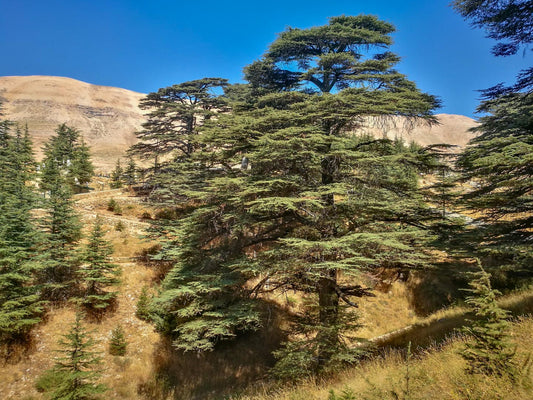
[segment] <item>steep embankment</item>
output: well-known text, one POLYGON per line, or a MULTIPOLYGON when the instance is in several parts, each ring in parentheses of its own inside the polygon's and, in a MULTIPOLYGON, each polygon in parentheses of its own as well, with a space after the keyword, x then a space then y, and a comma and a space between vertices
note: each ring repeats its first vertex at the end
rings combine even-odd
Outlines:
MULTIPOLYGON (((137 105, 143 94, 123 89, 93 85, 69 78, 45 76, 11 76, 0 78, 0 99, 3 103, 5 118, 23 124, 27 123, 35 144, 37 157, 41 157, 41 147, 52 134, 59 124, 66 123, 80 130, 91 149, 94 162, 98 169, 110 171, 118 157, 123 157, 125 152, 136 140, 134 132, 139 130, 145 118, 137 105)), ((467 130, 475 125, 475 121, 470 118, 460 115, 438 114, 439 125, 429 126, 423 123, 412 126, 400 118, 386 124, 382 121, 370 120, 363 131, 380 136, 385 135, 390 138, 402 137, 407 141, 414 141, 422 145, 445 143, 464 146, 473 135, 467 130)))

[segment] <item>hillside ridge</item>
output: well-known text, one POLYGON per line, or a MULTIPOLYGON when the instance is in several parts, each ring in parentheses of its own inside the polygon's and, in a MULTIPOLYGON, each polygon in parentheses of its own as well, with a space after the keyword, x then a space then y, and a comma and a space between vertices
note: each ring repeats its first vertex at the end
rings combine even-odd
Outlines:
MULTIPOLYGON (((0 99, 3 103, 3 117, 23 125, 27 124, 35 146, 36 155, 39 160, 42 155, 42 147, 60 123, 65 123, 78 129, 91 149, 94 164, 100 171, 110 171, 118 158, 124 157, 126 150, 137 141, 135 132, 140 130, 145 118, 145 112, 139 108, 139 101, 146 95, 126 89, 92 84, 68 77, 33 75, 29 76, 0 76, 0 99)), ((468 130, 477 124, 474 120, 466 116, 450 114, 437 114, 440 124, 432 127, 422 123, 408 129, 400 122, 384 127, 377 124, 368 124, 362 131, 375 135, 386 136, 390 138, 401 137, 407 141, 414 141, 422 145, 445 143, 464 147, 474 135, 468 130)))

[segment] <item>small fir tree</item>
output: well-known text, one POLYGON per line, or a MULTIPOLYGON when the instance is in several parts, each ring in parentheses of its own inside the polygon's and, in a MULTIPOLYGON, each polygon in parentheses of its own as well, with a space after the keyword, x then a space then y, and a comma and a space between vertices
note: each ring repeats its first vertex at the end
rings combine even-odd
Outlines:
POLYGON ((148 294, 148 290, 146 286, 144 286, 141 291, 136 307, 136 315, 139 319, 147 321, 150 320, 150 298, 148 294))
POLYGON ((45 171, 46 175, 46 187, 48 191, 48 196, 43 203, 48 213, 42 220, 42 229, 44 233, 44 238, 38 259, 40 264, 39 273, 39 279, 43 287, 43 296, 48 299, 56 301, 66 299, 75 293, 77 288, 76 276, 81 262, 75 251, 81 236, 81 226, 78 216, 75 212, 71 189, 61 172, 58 164, 53 161, 49 160, 45 171))
POLYGON ((137 167, 134 160, 130 155, 128 158, 128 163, 125 170, 124 171, 124 179, 126 184, 130 187, 134 185, 136 181, 137 177, 137 167))
POLYGON ((497 290, 491 289, 490 274, 485 271, 479 262, 480 271, 474 274, 474 279, 470 282, 472 296, 467 298, 467 303, 472 307, 476 317, 471 327, 464 330, 467 334, 472 336, 471 340, 467 342, 461 354, 468 363, 467 372, 500 376, 507 374, 513 376, 515 372, 515 367, 513 360, 515 352, 508 340, 508 323, 505 319, 510 315, 507 311, 500 308, 497 303, 496 296, 500 294, 497 290))
POLYGON ((111 333, 109 344, 109 354, 116 356, 125 356, 127 348, 127 343, 125 337, 123 328, 119 324, 111 333))
POLYGON ((117 159, 116 165, 111 175, 111 180, 110 187, 113 189, 117 189, 122 188, 123 184, 123 176, 124 172, 120 162, 120 159, 117 159))
POLYGON ((119 203, 114 199, 110 199, 107 204, 107 210, 112 212, 116 214, 117 215, 121 215, 122 213, 122 209, 119 203))
POLYGON ((55 365, 52 369, 56 377, 53 387, 47 388, 51 391, 49 399, 54 400, 92 400, 99 399, 101 394, 108 390, 105 385, 97 383, 101 375, 101 358, 99 354, 93 350, 95 343, 83 326, 81 321, 83 316, 78 312, 75 321, 70 330, 59 342, 60 349, 56 352, 60 354, 56 359, 55 365))
POLYGON ((44 157, 42 165, 41 184, 42 191, 50 191, 49 185, 54 185, 56 168, 74 193, 83 189, 94 175, 94 168, 90 160, 89 149, 83 140, 80 142, 80 133, 75 129, 62 123, 56 130, 56 134, 44 145, 44 157), (52 169, 49 174, 48 169, 52 169))
POLYGON ((74 176, 77 184, 76 189, 80 192, 88 191, 88 184, 91 180, 94 174, 94 167, 91 161, 90 157, 90 150, 83 139, 81 141, 74 155, 71 168, 71 172, 74 176))
POLYGON ((116 264, 111 263, 110 258, 113 251, 112 247, 104 238, 105 233, 102 227, 102 222, 98 217, 89 236, 88 242, 82 254, 82 259, 83 263, 79 273, 81 279, 85 286, 85 292, 82 301, 84 306, 94 311, 99 310, 104 310, 109 307, 116 298, 117 292, 110 292, 105 289, 111 286, 119 284, 118 276, 120 272, 116 264))

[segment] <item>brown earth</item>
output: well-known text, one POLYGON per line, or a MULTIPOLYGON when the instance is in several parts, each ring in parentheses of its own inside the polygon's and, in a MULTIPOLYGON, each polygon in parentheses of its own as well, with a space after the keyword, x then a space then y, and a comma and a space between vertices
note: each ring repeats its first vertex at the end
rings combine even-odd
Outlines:
POLYGON ((98 169, 111 170, 117 158, 124 156, 124 151, 136 142, 135 131, 139 130, 144 119, 143 115, 138 106, 139 100, 145 95, 124 89, 93 85, 69 78, 46 76, 12 76, 10 77, 0 77, 0 98, 3 102, 4 118, 23 124, 27 123, 34 142, 37 158, 42 155, 41 149, 43 145, 54 132, 58 125, 64 123, 79 130, 92 150, 93 160, 98 169))
MULTIPOLYGON (((0 78, 0 99, 3 103, 4 118, 23 124, 27 123, 35 145, 37 158, 42 155, 42 147, 60 123, 65 123, 76 128, 81 132, 92 151, 94 163, 99 170, 110 171, 118 158, 123 157, 125 152, 136 140, 134 132, 139 130, 145 118, 137 105, 144 94, 118 88, 93 85, 69 78, 46 76, 10 76, 0 78)), ((390 138, 402 137, 407 141, 414 141, 423 145, 442 143, 464 146, 473 135, 467 130, 477 124, 473 119, 460 115, 438 114, 440 125, 430 126, 423 124, 412 126, 397 118, 387 123, 370 119, 363 131, 376 135, 385 135, 390 138)))

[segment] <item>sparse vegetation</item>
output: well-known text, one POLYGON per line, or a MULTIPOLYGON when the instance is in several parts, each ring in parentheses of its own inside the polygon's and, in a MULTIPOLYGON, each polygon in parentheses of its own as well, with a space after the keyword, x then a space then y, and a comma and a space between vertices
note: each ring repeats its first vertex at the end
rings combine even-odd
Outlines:
POLYGON ((122 208, 120 204, 114 199, 113 198, 109 200, 107 204, 107 210, 112 212, 116 215, 122 215, 122 208))
POLYGON ((148 287, 144 286, 139 296, 136 306, 136 311, 135 315, 141 320, 150 321, 150 303, 151 299, 148 294, 148 287))

